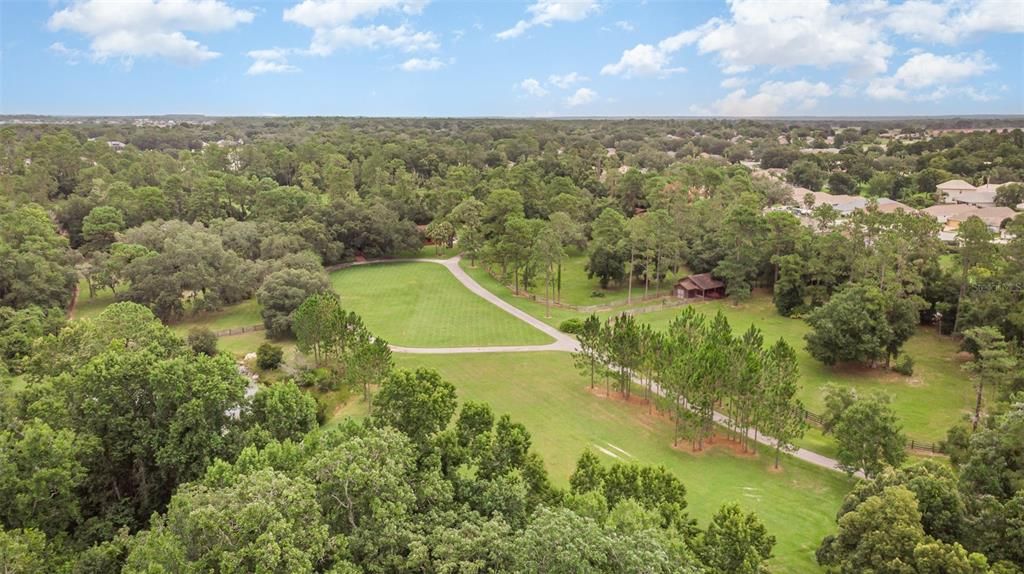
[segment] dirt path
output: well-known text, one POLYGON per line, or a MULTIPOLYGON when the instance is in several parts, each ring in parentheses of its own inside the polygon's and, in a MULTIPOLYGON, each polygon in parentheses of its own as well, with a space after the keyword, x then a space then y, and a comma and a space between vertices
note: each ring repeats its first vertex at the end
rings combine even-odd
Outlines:
MULTIPOLYGON (((554 338, 555 342, 545 345, 440 348, 417 348, 390 346, 394 352, 414 354, 506 353, 511 352, 536 352, 549 351, 572 352, 578 350, 578 342, 570 336, 561 332, 540 320, 508 303, 479 284, 460 267, 461 255, 448 259, 400 259, 367 261, 351 264, 362 265, 395 262, 427 262, 443 265, 470 291, 512 315, 554 338)), ((801 448, 786 452, 792 456, 809 463, 832 471, 845 472, 836 460, 806 449, 801 448)), ((761 444, 774 449, 776 445, 776 439, 749 431, 748 436, 761 444)), ((720 412, 714 412, 713 416, 716 423, 727 426, 731 423, 730 418, 720 412)), ((665 396, 665 392, 655 384, 652 389, 658 396, 665 396)), ((863 477, 858 471, 854 476, 863 477)))

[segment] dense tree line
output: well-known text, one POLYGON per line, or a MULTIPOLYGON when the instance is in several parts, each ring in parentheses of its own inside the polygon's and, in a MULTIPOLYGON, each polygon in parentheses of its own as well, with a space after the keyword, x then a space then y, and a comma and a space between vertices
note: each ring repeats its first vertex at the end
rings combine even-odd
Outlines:
MULTIPOLYGON (((479 403, 458 403, 454 387, 432 370, 387 370, 366 423, 347 422, 328 430, 318 430, 315 400, 287 379, 249 396, 244 391, 248 383, 228 356, 194 352, 144 306, 119 302, 93 319, 78 320, 36 342, 25 368, 30 384, 16 393, 5 380, 0 387, 0 562, 5 572, 119 572, 194 571, 231 572, 554 571, 759 572, 775 543, 756 516, 726 504, 704 529, 688 516, 685 486, 663 468, 616 464, 607 468, 585 452, 566 491, 553 487, 525 427, 479 403)), ((363 338, 358 318, 341 312, 332 296, 313 296, 295 314, 302 343, 324 361, 347 354, 363 338)), ((365 366, 363 354, 347 358, 348 367, 365 366)))
POLYGON ((954 469, 935 463, 927 462, 899 469, 890 468, 857 485, 846 498, 837 516, 838 532, 825 538, 818 551, 818 561, 831 572, 874 571, 931 573, 935 572, 1004 573, 1020 572, 1024 565, 1021 541, 1024 534, 1024 492, 1021 488, 1022 468, 1018 449, 1024 438, 1024 404, 1018 402, 959 447, 952 459, 954 469))
MULTIPOLYGON (((387 347, 333 299, 323 266, 421 248, 424 237, 482 263, 517 291, 539 287, 549 305, 560 301, 562 267, 570 254, 582 254, 599 286, 626 289, 628 298, 662 295, 665 278, 683 270, 711 273, 726 282, 730 299, 740 304, 759 288, 769 289, 779 314, 808 320, 807 350, 826 365, 854 362, 912 372, 912 360, 901 348, 922 322, 962 339, 977 402, 970 421, 951 430, 946 444, 956 471, 898 469, 905 455, 899 427, 884 397, 829 393, 826 432, 834 434, 843 467, 870 477, 843 509, 835 537, 824 541, 818 560, 840 573, 885 567, 894 572, 1009 571, 1020 564, 1019 398, 1024 330, 1024 220, 1005 221, 1002 239, 978 218, 962 222, 957 246, 942 246, 931 218, 869 207, 842 218, 833 208, 794 198, 788 185, 930 206, 936 183, 957 177, 978 184, 1024 180, 1024 131, 932 133, 939 128, 996 127, 992 119, 885 121, 836 128, 831 122, 683 121, 343 120, 300 118, 222 120, 155 128, 98 122, 4 126, 0 133, 0 377, 18 374, 28 387, 14 394, 5 382, 0 395, 0 547, 9 571, 221 570, 226 571, 575 570, 583 559, 592 570, 755 572, 771 553, 771 539, 753 516, 725 506, 703 531, 685 516, 685 489, 663 471, 627 466, 601 467, 584 454, 567 493, 551 487, 524 428, 478 404, 457 407, 451 387, 430 372, 392 373, 387 347), (163 325, 255 297, 271 336, 295 336, 316 365, 300 383, 329 388, 344 380, 369 392, 382 379, 369 425, 317 432, 317 403, 296 384, 282 383, 246 399, 246 381, 203 333, 183 342, 163 325), (121 302, 91 321, 64 321, 80 279, 90 294, 109 289, 121 302), (803 221, 791 212, 798 206, 812 211, 803 221), (753 176, 748 161, 770 174, 753 176)), ((580 324, 580 370, 627 395, 640 390, 673 415, 677 437, 699 447, 711 436, 716 409, 728 415, 734 435, 747 442, 751 430, 790 444, 802 431, 794 351, 783 343, 766 346, 757 330, 735 335, 726 321, 685 311, 663 335, 644 328, 629 316, 580 324)), ((999 188, 998 204, 1020 202, 1020 185, 999 188)), ((268 369, 280 363, 280 349, 269 346, 259 356, 268 369)))
POLYGON ((793 441, 802 437, 806 426, 803 406, 796 397, 798 369, 794 350, 782 339, 765 349, 762 333, 753 326, 741 336, 735 336, 726 318, 720 313, 710 320, 689 305, 674 319, 665 333, 657 332, 625 313, 602 323, 594 314, 582 324, 578 333, 580 349, 574 356, 576 364, 593 388, 599 378, 603 379, 608 393, 613 380, 618 391, 627 401, 635 386, 642 389, 649 403, 665 404, 675 423, 675 440, 690 440, 693 450, 700 450, 716 431, 716 409, 728 415, 727 425, 745 449, 754 447, 757 431, 776 439, 776 468, 781 450, 791 448, 793 441))

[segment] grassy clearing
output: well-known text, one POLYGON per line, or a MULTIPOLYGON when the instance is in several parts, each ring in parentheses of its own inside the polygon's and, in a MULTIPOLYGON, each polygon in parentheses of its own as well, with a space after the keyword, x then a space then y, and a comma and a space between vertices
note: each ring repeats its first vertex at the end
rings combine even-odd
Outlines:
POLYGON ((371 331, 396 345, 416 347, 448 347, 546 344, 552 342, 550 337, 508 314, 467 290, 444 267, 429 263, 391 263, 369 266, 358 266, 333 272, 331 276, 332 286, 341 296, 343 306, 360 314, 364 322, 371 331))
POLYGON ((261 309, 255 298, 252 298, 237 304, 229 306, 217 311, 208 312, 189 317, 178 323, 171 325, 172 330, 181 335, 186 335, 192 327, 204 327, 214 331, 262 324, 261 309))
MULTIPOLYGON (((944 438, 946 431, 969 413, 973 404, 973 390, 971 382, 962 370, 955 343, 931 329, 922 328, 903 348, 915 360, 915 373, 910 378, 882 370, 853 367, 828 367, 813 359, 805 350, 804 336, 810 328, 803 320, 783 317, 777 314, 769 294, 757 293, 751 300, 739 307, 728 300, 699 303, 698 309, 711 315, 720 310, 725 314, 736 332, 741 333, 753 323, 763 331, 767 342, 771 343, 781 337, 791 344, 797 352, 800 365, 802 389, 800 396, 809 410, 817 412, 823 410, 823 387, 828 383, 851 386, 864 393, 880 391, 889 395, 908 435, 921 441, 936 441, 944 438)), ((544 305, 512 294, 508 289, 481 268, 472 268, 464 261, 461 265, 477 282, 509 303, 556 327, 565 319, 587 315, 562 308, 552 308, 552 318, 545 318, 544 305)), ((679 312, 679 307, 637 315, 638 319, 664 330, 679 312)), ((622 310, 599 312, 604 319, 622 310)), ((822 436, 816 445, 826 445, 832 440, 822 436)), ((810 448, 814 443, 807 442, 800 445, 810 448)))
POLYGON ((503 300, 539 319, 557 328, 560 323, 567 319, 577 317, 585 317, 585 315, 565 308, 554 306, 550 307, 551 317, 546 317, 546 305, 521 296, 517 296, 509 289, 493 277, 480 265, 473 267, 468 260, 464 258, 460 262, 460 266, 479 284, 503 300))
MULTIPOLYGON (((436 369, 457 387, 460 399, 489 402, 496 414, 508 414, 531 431, 534 447, 543 456, 553 482, 564 487, 582 451, 589 448, 609 463, 619 460, 666 466, 686 483, 691 513, 704 524, 724 502, 737 502, 747 510, 755 510, 778 540, 772 569, 782 572, 817 572, 813 553, 823 536, 834 529, 834 515, 851 482, 844 476, 786 457, 781 472, 771 471, 772 457, 765 451, 755 457, 737 455, 724 445, 694 455, 684 445, 680 451, 672 447, 672 424, 663 417, 647 414, 647 407, 591 394, 584 379, 575 372, 568 353, 532 353, 526 354, 447 355, 443 356, 395 355, 398 365, 405 368, 426 367, 436 369)), ((338 412, 338 418, 365 415, 365 405, 357 396, 338 412)))
MULTIPOLYGON (((260 307, 254 297, 240 303, 226 307, 217 311, 199 313, 192 315, 186 309, 186 317, 181 321, 169 326, 180 335, 185 335, 190 328, 198 326, 205 327, 215 331, 244 326, 261 324, 260 307)), ((72 319, 92 318, 98 315, 116 300, 114 293, 108 289, 97 290, 95 297, 90 297, 87 285, 84 280, 79 283, 79 296, 72 314, 72 319)))
MULTIPOLYGON (((250 352, 256 352, 260 345, 267 341, 264 330, 236 335, 218 337, 218 350, 229 353, 233 356, 240 359, 250 352)), ((285 347, 286 353, 286 360, 288 354, 294 347, 294 342, 288 341, 269 341, 275 344, 285 347)))
POLYGON ((106 307, 115 302, 115 294, 109 289, 98 289, 93 297, 90 296, 87 282, 84 279, 79 281, 78 288, 78 296, 75 306, 71 315, 72 319, 90 318, 99 315, 106 307))
MULTIPOLYGON (((588 255, 579 253, 572 253, 562 266, 562 279, 561 302, 570 305, 580 306, 609 305, 625 305, 627 300, 628 285, 614 285, 607 289, 602 289, 597 278, 588 278, 585 267, 588 261, 588 255)), ((666 293, 680 276, 685 275, 686 271, 665 277, 662 283, 661 293, 666 293)), ((643 296, 644 286, 642 281, 634 279, 632 296, 635 301, 643 296)), ((541 280, 539 285, 532 286, 530 292, 540 298, 544 298, 544 288, 541 280)), ((649 294, 653 296, 656 290, 656 285, 653 281, 649 287, 649 294)))
MULTIPOLYGON (((956 357, 956 346, 951 340, 936 333, 934 329, 922 329, 905 345, 905 350, 915 361, 915 375, 907 377, 883 370, 848 366, 828 367, 815 360, 806 351, 803 337, 810 329, 804 320, 787 318, 777 315, 769 295, 759 293, 749 302, 737 307, 727 300, 698 303, 698 310, 712 315, 720 310, 726 315, 735 331, 739 334, 753 324, 762 329, 767 344, 783 337, 796 350, 800 366, 802 388, 799 396, 809 410, 820 413, 823 409, 823 388, 828 382, 853 387, 862 393, 883 392, 891 397, 893 407, 903 424, 906 433, 917 440, 934 441, 944 438, 946 430, 960 420, 971 409, 973 393, 971 382, 963 372, 956 357)), ((679 308, 637 315, 637 319, 664 330, 678 313, 679 308)), ((827 449, 813 449, 826 454, 827 449)))
MULTIPOLYGON (((571 318, 585 319, 589 314, 562 307, 552 305, 550 309, 551 317, 546 317, 547 309, 545 303, 532 300, 527 296, 516 296, 513 291, 492 276, 482 266, 472 267, 467 259, 463 259, 459 264, 476 282, 503 300, 556 328, 564 321, 571 318)), ((628 309, 661 304, 656 301, 641 301, 637 300, 631 305, 622 305, 612 310, 601 313, 606 316, 628 309)))

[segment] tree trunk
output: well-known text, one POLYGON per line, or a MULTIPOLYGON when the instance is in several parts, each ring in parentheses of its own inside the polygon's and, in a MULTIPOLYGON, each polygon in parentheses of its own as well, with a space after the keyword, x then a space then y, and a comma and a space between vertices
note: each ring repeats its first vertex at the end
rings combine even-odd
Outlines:
POLYGON ((561 297, 562 275, 562 263, 560 262, 557 269, 557 288, 556 290, 557 296, 556 300, 559 304, 561 302, 560 295, 561 297))
POLYGON ((630 260, 628 280, 627 305, 631 303, 631 296, 633 275, 634 265, 634 257, 632 247, 631 249, 630 256, 630 260))
POLYGON ((979 381, 977 387, 977 394, 976 401, 975 414, 972 426, 972 430, 976 432, 980 418, 980 411, 982 406, 983 396, 983 382, 979 376, 979 381))
POLYGON ((546 312, 546 318, 551 318, 551 268, 550 264, 546 267, 545 280, 545 290, 546 312))
POLYGON ((957 304, 957 313, 955 319, 952 334, 958 334, 959 330, 960 319, 962 315, 962 302, 966 294, 967 280, 969 271, 967 261, 963 263, 961 281, 957 304))

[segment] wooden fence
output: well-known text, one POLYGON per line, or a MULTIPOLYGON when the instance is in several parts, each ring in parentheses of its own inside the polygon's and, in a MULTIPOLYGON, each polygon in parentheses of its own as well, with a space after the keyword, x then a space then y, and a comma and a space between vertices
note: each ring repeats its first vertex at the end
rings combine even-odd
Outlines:
MULTIPOLYGON (((922 441, 908 437, 906 445, 908 450, 920 452, 927 452, 933 454, 942 454, 941 444, 933 442, 922 441)), ((803 413, 805 421, 819 428, 823 426, 823 417, 804 408, 803 413)))
POLYGON ((232 328, 215 331, 214 334, 219 337, 237 335, 252 332, 263 331, 265 330, 265 326, 261 324, 257 325, 252 325, 232 328))

